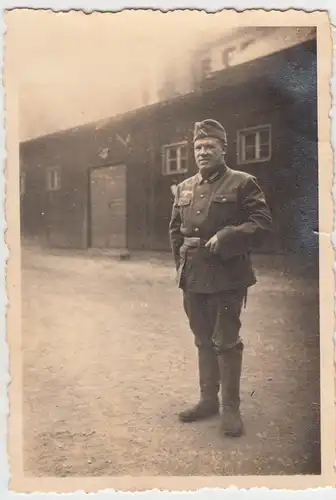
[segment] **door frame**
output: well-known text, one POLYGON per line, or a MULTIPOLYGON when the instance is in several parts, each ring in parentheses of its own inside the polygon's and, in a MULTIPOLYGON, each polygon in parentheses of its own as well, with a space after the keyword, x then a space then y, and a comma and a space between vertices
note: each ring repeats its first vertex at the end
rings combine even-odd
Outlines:
POLYGON ((128 209, 128 197, 127 166, 125 162, 120 161, 116 162, 117 161, 111 162, 96 165, 88 167, 87 172, 87 247, 92 249, 92 216, 91 193, 91 179, 93 171, 99 170, 104 168, 113 167, 124 166, 125 170, 125 180, 126 184, 125 189, 125 197, 126 215, 126 219, 125 223, 126 229, 125 239, 126 243, 126 248, 128 248, 128 219, 127 215, 128 209))

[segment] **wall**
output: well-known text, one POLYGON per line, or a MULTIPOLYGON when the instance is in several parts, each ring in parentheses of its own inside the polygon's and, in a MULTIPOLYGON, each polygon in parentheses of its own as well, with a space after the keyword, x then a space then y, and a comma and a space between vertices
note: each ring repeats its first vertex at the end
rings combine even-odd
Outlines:
POLYGON ((251 63, 226 71, 226 83, 209 91, 191 94, 171 101, 144 108, 118 117, 21 144, 21 168, 27 172, 26 191, 22 205, 23 230, 25 234, 42 237, 52 246, 86 247, 90 244, 88 182, 90 167, 123 163, 127 165, 127 243, 129 249, 169 249, 168 227, 172 203, 170 187, 173 176, 162 176, 162 145, 188 139, 190 164, 188 173, 178 176, 179 181, 196 172, 192 148, 193 122, 210 116, 222 122, 228 132, 229 146, 227 161, 232 168, 242 169, 256 176, 265 191, 274 216, 274 232, 263 251, 301 251, 303 247, 316 251, 317 244, 312 235, 317 223, 317 184, 316 79, 313 50, 301 47, 251 63), (236 134, 238 129, 265 124, 272 124, 272 159, 268 162, 256 163, 242 167, 237 164, 236 134), (62 191, 50 193, 45 192, 45 168, 55 165, 62 167, 62 191))
MULTIPOLYGON (((35 141, 21 145, 20 152, 22 158, 21 169, 26 172, 25 179, 26 179, 25 194, 22 200, 22 215, 24 232, 30 236, 44 239, 45 243, 58 246, 78 246, 79 240, 83 239, 82 229, 83 219, 83 211, 87 201, 85 197, 87 182, 85 171, 76 169, 77 165, 68 147, 63 140, 57 137, 51 137, 42 141, 35 141), (61 172, 61 179, 62 185, 60 191, 46 191, 46 170, 50 167, 59 167, 61 172)), ((80 137, 68 142, 74 152, 80 151, 81 147, 77 142, 80 137)))
POLYGON ((88 214, 89 167, 107 164, 108 160, 100 158, 99 153, 102 148, 109 145, 108 140, 100 139, 100 132, 90 127, 82 127, 77 130, 75 129, 24 143, 20 145, 21 163, 21 169, 26 172, 26 192, 22 202, 23 231, 28 236, 41 238, 48 244, 54 246, 87 248, 89 235, 87 230, 88 214), (60 167, 61 173, 61 190, 50 192, 46 191, 46 173, 47 167, 60 167))

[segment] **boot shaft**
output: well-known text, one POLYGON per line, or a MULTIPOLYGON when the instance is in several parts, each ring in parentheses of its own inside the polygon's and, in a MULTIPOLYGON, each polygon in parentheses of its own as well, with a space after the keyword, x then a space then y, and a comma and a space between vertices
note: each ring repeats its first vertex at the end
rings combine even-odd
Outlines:
POLYGON ((240 412, 240 383, 242 367, 242 363, 243 345, 238 345, 233 348, 218 356, 221 382, 221 390, 223 414, 222 415, 222 431, 226 436, 233 437, 238 437, 242 435, 244 431, 244 427, 240 412))
POLYGON ((218 357, 219 370, 220 374, 221 389, 222 403, 223 407, 230 407, 238 410, 240 405, 240 384, 242 369, 243 344, 238 344, 233 348, 221 353, 218 357))
POLYGON ((220 376, 218 360, 217 356, 214 350, 210 348, 199 348, 198 352, 199 383, 200 387, 201 399, 205 401, 212 401, 217 400, 220 387, 220 376))

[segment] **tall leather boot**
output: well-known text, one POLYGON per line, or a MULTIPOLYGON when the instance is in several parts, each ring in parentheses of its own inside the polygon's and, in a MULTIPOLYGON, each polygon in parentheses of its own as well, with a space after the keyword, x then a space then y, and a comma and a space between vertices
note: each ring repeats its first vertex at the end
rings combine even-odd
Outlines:
POLYGON ((210 348, 198 348, 198 355, 199 376, 200 392, 200 399, 197 404, 186 410, 179 413, 179 419, 183 422, 191 422, 208 418, 219 413, 219 401, 218 396, 220 385, 220 376, 217 356, 214 350, 210 348))
POLYGON ((243 344, 241 343, 234 347, 218 355, 221 384, 222 408, 223 409, 221 430, 226 436, 233 437, 240 437, 244 432, 244 427, 240 412, 240 383, 242 367, 243 344))

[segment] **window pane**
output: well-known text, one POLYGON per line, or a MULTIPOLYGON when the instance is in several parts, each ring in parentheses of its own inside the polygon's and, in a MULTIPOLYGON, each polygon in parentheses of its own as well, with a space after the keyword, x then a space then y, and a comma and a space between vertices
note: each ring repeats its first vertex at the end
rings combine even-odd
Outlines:
POLYGON ((245 143, 246 147, 255 145, 256 139, 256 135, 255 133, 251 133, 249 134, 245 134, 245 143))
POLYGON ((169 148, 168 151, 168 158, 173 159, 175 159, 177 156, 177 149, 175 148, 169 148))
POLYGON ((269 142, 270 137, 269 130, 263 130, 261 131, 260 132, 260 144, 265 145, 263 144, 268 144, 269 142))
POLYGON ((177 170, 177 161, 175 160, 171 160, 170 162, 169 160, 168 167, 168 172, 176 172, 177 170))
POLYGON ((180 164, 180 170, 187 170, 187 160, 185 159, 181 159, 180 164))
POLYGON ((254 160, 255 158, 255 148, 253 147, 246 147, 245 150, 245 160, 247 161, 254 160))
POLYGON ((270 151, 269 145, 267 144, 265 145, 261 145, 260 148, 260 159, 264 159, 269 157, 270 151))
POLYGON ((187 147, 185 146, 181 146, 180 149, 180 154, 181 158, 185 158, 183 159, 187 158, 187 147))

